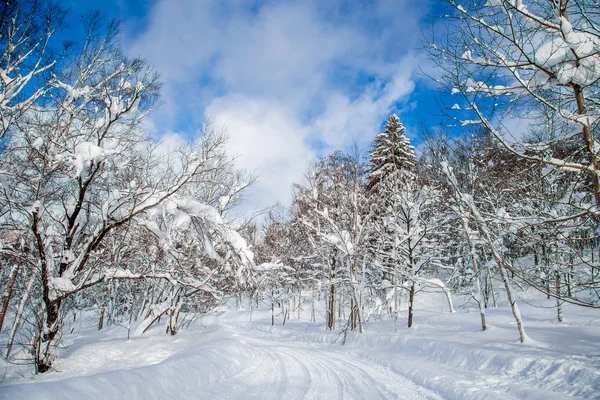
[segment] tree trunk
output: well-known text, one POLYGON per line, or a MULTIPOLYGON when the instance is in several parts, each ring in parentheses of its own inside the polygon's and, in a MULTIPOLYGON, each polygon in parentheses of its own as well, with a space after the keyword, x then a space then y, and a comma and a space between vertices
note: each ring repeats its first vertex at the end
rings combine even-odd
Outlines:
POLYGON ((497 308, 497 304, 496 299, 494 287, 491 273, 488 266, 488 274, 490 285, 491 292, 493 304, 494 309, 495 308, 497 308))
POLYGON ((313 285, 312 289, 311 306, 311 320, 312 322, 316 322, 315 313, 315 291, 314 282, 313 285))
POLYGON ((359 333, 363 333, 362 313, 361 292, 357 287, 358 285, 356 269, 356 264, 352 261, 348 260, 348 264, 349 269, 352 288, 351 307, 351 312, 352 330, 356 330, 358 328, 359 333))
POLYGON ((569 272, 565 277, 566 284, 567 288, 567 294, 570 298, 572 295, 571 286, 571 282, 573 274, 573 265, 574 261, 573 259, 573 255, 571 252, 570 257, 570 263, 569 272))
POLYGON ((301 312, 303 311, 302 302, 302 292, 300 288, 298 292, 297 305, 297 319, 300 320, 301 318, 301 312))
POLYGON ((335 323, 335 289, 333 284, 330 284, 329 291, 328 301, 327 320, 327 329, 332 330, 334 329, 335 323))
POLYGON ((172 336, 176 335, 179 329, 178 320, 179 316, 183 303, 183 296, 179 293, 175 302, 175 306, 170 312, 169 317, 169 321, 168 330, 172 336))
POLYGON ((524 328, 521 317, 520 311, 513 294, 511 286, 507 276, 506 277, 505 269, 503 265, 503 261, 496 255, 496 261, 498 264, 501 277, 504 284, 507 295, 508 300, 514 317, 516 321, 520 337, 520 342, 523 343, 527 337, 524 328))
MULTIPOLYGON (((360 294, 358 297, 355 293, 354 300, 354 308, 353 317, 355 329, 355 331, 357 327, 359 333, 363 333, 362 309, 362 307, 361 303, 358 299, 360 298, 360 294)), ((356 288, 354 292, 358 291, 356 288)))
POLYGON ((343 319, 345 319, 344 304, 344 293, 341 289, 339 292, 338 290, 338 300, 337 305, 338 303, 338 322, 339 322, 343 319))
POLYGON ((0 333, 2 330, 4 321, 8 308, 12 294, 13 289, 18 275, 19 269, 18 265, 14 265, 11 271, 9 278, 8 284, 3 294, 3 299, 2 308, 0 312, 0 333))
POLYGON ((410 289, 409 298, 408 322, 408 328, 411 328, 413 323, 413 310, 414 304, 415 286, 414 282, 413 282, 410 289))
POLYGON ((354 297, 351 297, 350 302, 350 325, 351 331, 355 331, 356 329, 356 305, 354 299, 354 297))
POLYGON ((334 254, 331 259, 330 266, 330 270, 329 277, 330 281, 329 285, 328 308, 327 314, 326 321, 327 319, 326 328, 329 330, 333 330, 335 326, 335 287, 333 281, 335 277, 336 254, 334 250, 334 254))
POLYGON ((442 289, 446 297, 448 304, 450 313, 455 313, 456 311, 453 306, 453 304, 450 291, 447 287, 443 286, 442 289))
POLYGON ((393 314, 394 322, 394 333, 397 333, 398 329, 399 306, 398 295, 398 291, 397 284, 398 286, 397 277, 394 289, 394 310, 393 314))
POLYGON ((235 297, 236 297, 236 307, 238 310, 242 309, 242 302, 241 293, 237 293, 235 297))
POLYGON ((547 253, 546 245, 542 244, 542 255, 544 263, 544 268, 543 268, 545 276, 544 282, 545 282, 546 287, 547 299, 550 299, 550 279, 549 256, 547 253))
POLYGON ((519 308, 513 295, 509 280, 506 274, 503 257, 496 248, 490 231, 484 218, 479 213, 478 209, 472 201, 466 201, 460 190, 454 183, 456 181, 451 171, 447 171, 448 177, 450 182, 454 187, 461 201, 465 203, 465 205, 469 207, 471 214, 477 221, 480 225, 480 229, 482 236, 485 240, 490 248, 494 260, 498 266, 502 280, 506 290, 509 303, 514 317, 517 324, 520 336, 520 341, 524 342, 527 337, 523 325, 519 308))
POLYGON ((100 316, 98 326, 98 331, 102 330, 103 329, 103 325, 105 314, 105 309, 106 309, 103 305, 100 316))
POLYGON ((252 293, 250 294, 249 303, 249 322, 252 322, 252 315, 254 307, 253 308, 254 301, 253 296, 254 298, 254 294, 252 293))
POLYGON ((485 311, 483 303, 480 276, 478 272, 477 253, 474 243, 470 236, 469 222, 471 218, 472 212, 467 219, 463 218, 463 223, 466 239, 469 243, 470 248, 471 262, 473 270, 473 275, 475 283, 475 299, 478 304, 480 315, 482 331, 486 331, 486 322, 485 311))
POLYGON ((51 369, 53 362, 56 358, 55 350, 57 337, 61 327, 60 312, 61 300, 55 300, 53 301, 46 301, 45 308, 44 326, 39 343, 39 349, 37 352, 36 363, 38 373, 44 373, 51 369))
POLYGON ((557 270, 555 274, 556 290, 556 296, 557 314, 557 318, 558 322, 563 322, 563 318, 561 300, 560 301, 561 293, 561 289, 560 291, 561 283, 561 279, 559 271, 557 270))
POLYGON ((16 335, 24 310, 26 304, 28 300, 31 290, 33 284, 35 279, 35 275, 32 275, 27 284, 24 292, 21 297, 15 316, 7 345, 6 358, 9 358, 14 342, 16 335))
POLYGON ((393 304, 393 308, 394 328, 394 333, 397 333, 398 329, 399 306, 399 292, 398 287, 399 283, 398 268, 398 263, 396 260, 394 263, 394 275, 393 279, 394 283, 394 290, 393 297, 394 295, 393 304))

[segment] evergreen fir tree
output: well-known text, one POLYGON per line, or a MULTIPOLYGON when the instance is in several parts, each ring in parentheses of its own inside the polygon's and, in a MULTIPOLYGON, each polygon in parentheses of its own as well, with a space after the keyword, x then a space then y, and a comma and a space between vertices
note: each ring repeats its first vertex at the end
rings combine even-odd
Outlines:
POLYGON ((370 159, 367 165, 368 169, 368 189, 371 194, 375 194, 380 192, 379 186, 382 180, 395 184, 414 179, 414 168, 416 163, 416 159, 413 146, 410 145, 410 141, 404 134, 405 128, 396 114, 392 114, 386 123, 384 132, 376 136, 374 140, 372 149, 370 151, 370 159))
POLYGON ((406 262, 407 256, 406 246, 399 246, 396 231, 390 224, 390 216, 396 215, 399 208, 398 199, 403 187, 415 181, 416 177, 415 172, 416 159, 413 146, 405 135, 405 128, 396 114, 392 114, 388 119, 384 131, 375 137, 367 165, 367 189, 371 199, 371 203, 374 208, 374 234, 370 241, 370 249, 380 268, 382 286, 389 288, 381 293, 388 302, 388 310, 393 318, 397 319, 398 296, 398 286, 408 274, 406 262), (394 300, 390 304, 390 294, 388 290, 392 290, 394 300), (391 284, 395 289, 390 288, 391 284))

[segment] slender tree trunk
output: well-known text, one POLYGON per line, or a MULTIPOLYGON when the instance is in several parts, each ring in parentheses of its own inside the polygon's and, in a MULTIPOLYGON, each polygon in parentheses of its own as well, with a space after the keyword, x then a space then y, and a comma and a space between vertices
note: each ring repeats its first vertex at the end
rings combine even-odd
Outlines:
POLYGON ((561 278, 558 269, 555 273, 556 295, 557 314, 557 318, 558 322, 563 322, 563 317, 561 301, 560 299, 561 295, 561 289, 560 291, 561 283, 561 278))
POLYGON ((397 277, 394 289, 394 311, 393 315, 394 321, 394 333, 397 333, 398 329, 399 308, 398 293, 398 291, 397 284, 398 286, 397 277))
POLYGON ((19 303, 12 326, 7 347, 6 358, 9 358, 14 342, 18 328, 20 324, 23 314, 25 306, 27 302, 35 279, 35 275, 32 275, 27 284, 19 302, 19 303))
POLYGON ((19 269, 18 265, 14 265, 11 270, 11 272, 9 276, 9 280, 6 288, 3 294, 3 299, 2 308, 0 312, 0 333, 2 330, 4 321, 8 308, 12 294, 13 289, 18 275, 19 269))
POLYGON ((361 294, 357 287, 358 283, 357 278, 356 267, 355 263, 348 260, 348 265, 350 272, 350 276, 352 288, 351 307, 352 330, 356 330, 358 328, 359 333, 363 333, 362 313, 361 294))
POLYGON ((98 331, 102 330, 103 328, 103 324, 105 316, 105 308, 103 305, 101 312, 98 325, 98 331))
POLYGON ((570 263, 569 272, 565 277, 566 284, 567 288, 567 294, 570 298, 572 296, 571 285, 571 281, 573 274, 573 265, 574 261, 573 259, 573 255, 571 252, 570 257, 570 263))
POLYGON ((145 315, 146 307, 150 305, 150 300, 148 299, 151 299, 153 295, 154 286, 153 285, 147 289, 145 298, 144 299, 143 304, 138 313, 136 316, 136 321, 140 318, 141 318, 145 315))
POLYGON ((409 296, 409 300, 408 321, 408 328, 411 328, 413 323, 413 310, 414 304, 415 286, 414 281, 411 285, 409 296))
POLYGON ((491 272, 490 274, 489 266, 488 268, 488 275, 490 284, 491 294, 492 294, 493 306, 495 308, 497 308, 497 304, 496 299, 494 287, 491 272))
POLYGON ((505 287, 509 303, 518 328, 521 342, 524 342, 527 337, 524 328, 520 312, 512 291, 505 269, 504 260, 502 256, 497 250, 490 231, 484 218, 479 213, 478 209, 472 201, 466 201, 464 196, 460 190, 455 184, 456 180, 451 171, 447 171, 448 177, 450 182, 453 186, 460 199, 470 210, 472 216, 476 218, 480 226, 481 233, 491 250, 493 259, 497 263, 501 277, 505 287))
POLYGON ((478 273, 477 264, 475 260, 475 254, 472 254, 472 262, 474 274, 475 281, 476 297, 476 301, 478 305, 480 315, 482 331, 485 331, 487 327, 486 324, 486 320, 485 311, 482 298, 482 293, 481 288, 480 277, 478 273))
MULTIPOLYGON (((415 288, 415 283, 413 279, 411 285, 409 296, 409 301, 408 324, 408 328, 412 327, 413 321, 414 304, 415 288)), ((411 246, 409 240, 408 251, 408 270, 414 274, 414 269, 413 248, 411 246)), ((408 229, 410 232, 410 224, 408 229)))
POLYGON ((316 322, 315 313, 315 286, 313 282, 312 288, 311 305, 311 320, 312 322, 316 322))
POLYGON ((336 297, 335 288, 333 281, 335 277, 336 254, 335 251, 330 263, 330 272, 329 277, 330 281, 329 288, 328 304, 327 319, 327 329, 333 330, 335 326, 335 295, 336 297))
MULTIPOLYGON (((39 354, 39 343, 41 339, 41 331, 44 329, 41 325, 36 327, 37 328, 33 335, 32 342, 31 346, 29 350, 29 353, 37 359, 37 358, 39 354)), ((36 374, 39 372, 36 364, 35 368, 36 370, 36 374)))
MULTIPOLYGON (((355 315, 356 321, 358 328, 359 333, 363 333, 363 326, 362 309, 362 305, 361 301, 357 300, 357 296, 355 296, 355 306, 356 310, 355 315)), ((360 299, 361 295, 359 293, 358 298, 359 299, 360 299)), ((358 288, 354 290, 358 291, 358 288)))
POLYGON ((328 307, 327 312, 327 329, 332 330, 334 329, 335 321, 335 289, 333 284, 330 284, 329 289, 329 294, 327 298, 327 303, 328 307))
POLYGON ((469 222, 471 218, 470 214, 468 219, 463 219, 463 223, 466 239, 469 243, 470 248, 471 262, 473 270, 473 274, 475 285, 475 299, 478 304, 480 315, 482 331, 486 331, 486 320, 485 311, 482 298, 482 293, 480 279, 480 275, 478 270, 477 255, 476 249, 472 239, 471 240, 470 233, 469 222))
POLYGON ((272 316, 271 314, 272 320, 272 326, 274 326, 275 320, 275 305, 274 296, 274 292, 275 291, 271 290, 271 308, 272 316))
POLYGON ((254 297, 254 293, 252 293, 250 294, 249 303, 249 322, 253 321, 252 320, 253 306, 254 302, 253 297, 254 297))
POLYGON ((545 277, 544 281, 546 286, 547 299, 550 299, 550 284, 551 276, 549 264, 549 256, 547 253, 546 245, 542 244, 542 254, 544 262, 544 271, 545 277))
POLYGON ((504 284, 507 295, 508 300, 514 317, 516 321, 520 337, 520 342, 523 343, 527 337, 524 328, 519 308, 514 297, 510 283, 506 275, 504 266, 502 260, 497 256, 496 262, 498 263, 501 278, 504 284))
POLYGON ((356 305, 354 299, 354 297, 351 297, 350 302, 350 327, 352 331, 356 331, 356 305))
POLYGON ((394 292, 393 296, 394 296, 393 305, 394 311, 393 309, 394 327, 394 333, 397 333, 398 329, 399 306, 399 292, 398 287, 399 283, 398 268, 398 263, 396 260, 394 263, 394 278, 393 276, 394 284, 394 292))
POLYGON ((339 324, 342 319, 345 319, 344 304, 344 294, 343 290, 339 290, 338 293, 338 303, 337 301, 338 307, 338 322, 339 324))
MULTIPOLYGON (((98 327, 98 331, 102 330, 104 326, 105 319, 107 318, 107 311, 109 311, 109 316, 110 314, 110 298, 111 296, 110 283, 106 283, 104 287, 104 298, 102 303, 102 307, 99 320, 98 327)), ((110 325, 110 318, 107 324, 109 327, 110 325)))
POLYGON ((130 339, 131 325, 133 318, 133 313, 131 308, 130 310, 129 319, 127 329, 127 340, 129 343, 130 339))
POLYGON ((180 312, 183 304, 183 296, 179 293, 174 304, 174 308, 172 308, 169 317, 169 321, 168 330, 172 336, 176 335, 179 329, 178 321, 180 312))
POLYGON ((456 311, 453 306, 452 298, 451 295, 450 291, 446 286, 442 287, 442 291, 443 291, 446 297, 447 303, 448 301, 449 311, 451 313, 455 313, 456 311))
POLYGON ((237 293, 235 297, 236 297, 236 307, 238 310, 242 309, 242 302, 241 293, 237 293))

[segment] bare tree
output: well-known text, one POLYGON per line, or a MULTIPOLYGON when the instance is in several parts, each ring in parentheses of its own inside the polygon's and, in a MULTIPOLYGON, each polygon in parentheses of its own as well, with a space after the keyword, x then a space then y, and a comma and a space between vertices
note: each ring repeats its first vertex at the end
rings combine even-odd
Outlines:
POLYGON ((309 174, 306 186, 296 185, 297 197, 300 221, 306 228, 313 246, 320 254, 324 265, 329 265, 328 328, 333 329, 335 293, 334 286, 341 279, 347 284, 350 300, 349 326, 353 330, 363 331, 362 289, 365 277, 365 249, 368 230, 370 226, 371 215, 368 209, 364 181, 364 168, 360 160, 358 151, 351 155, 346 155, 339 152, 322 160, 314 172, 309 174))
POLYGON ((0 140, 2 140, 9 130, 37 100, 41 98, 49 89, 50 74, 56 66, 57 60, 52 50, 51 40, 55 34, 63 26, 64 11, 51 2, 40 0, 16 0, 2 2, 0 6, 0 140))
MULTIPOLYGON (((441 39, 435 31, 427 48, 442 72, 436 79, 457 99, 455 104, 446 108, 447 114, 462 126, 476 125, 484 127, 513 159, 515 165, 525 162, 538 165, 539 174, 532 177, 537 181, 570 182, 561 197, 554 199, 550 193, 534 193, 533 187, 521 184, 519 190, 527 190, 532 201, 511 221, 525 234, 532 231, 539 233, 553 225, 554 239, 564 247, 571 247, 574 240, 587 246, 595 241, 599 214, 600 194, 597 135, 599 108, 598 89, 600 78, 600 34, 597 18, 597 4, 593 1, 526 1, 502 0, 483 2, 461 2, 447 0, 452 11, 446 19, 448 29, 441 39), (510 120, 519 120, 522 126, 536 120, 547 121, 553 134, 524 139, 506 127, 510 120), (551 207, 555 212, 538 207, 540 194, 551 207)), ((597 307, 598 298, 563 296, 558 288, 549 288, 547 278, 542 285, 539 278, 523 269, 514 269, 517 278, 549 295, 574 304, 597 307)), ((586 291, 595 289, 599 269, 589 249, 585 252, 572 251, 566 259, 576 258, 581 290, 586 291)), ((552 261, 567 264, 562 256, 552 261)))
MULTIPOLYGON (((33 285, 39 285, 43 306, 43 325, 36 354, 36 365, 39 372, 49 371, 56 356, 55 349, 65 314, 64 303, 79 292, 112 280, 156 279, 169 281, 168 300, 172 334, 177 331, 177 321, 183 298, 201 292, 216 292, 207 282, 214 272, 191 271, 193 251, 229 266, 236 256, 242 265, 252 261, 242 238, 228 226, 214 207, 190 198, 198 186, 215 184, 215 171, 231 168, 231 159, 223 152, 225 139, 222 135, 206 135, 202 140, 172 149, 148 139, 141 123, 144 116, 153 109, 160 85, 156 75, 143 60, 126 58, 121 52, 118 41, 119 24, 111 21, 105 31, 99 14, 92 14, 85 18, 86 39, 80 48, 71 48, 66 60, 51 82, 52 87, 44 107, 29 109, 15 131, 1 165, 8 183, 2 193, 1 203, 7 211, 1 222, 3 230, 25 236, 35 249, 23 261, 40 276, 33 285), (142 230, 149 231, 159 250, 171 244, 161 269, 147 268, 148 263, 133 262, 144 258, 141 245, 134 238, 142 230), (201 251, 181 247, 180 239, 192 232, 196 242, 202 242, 201 251)), ((19 257, 18 248, 3 248, 6 256, 19 257)))

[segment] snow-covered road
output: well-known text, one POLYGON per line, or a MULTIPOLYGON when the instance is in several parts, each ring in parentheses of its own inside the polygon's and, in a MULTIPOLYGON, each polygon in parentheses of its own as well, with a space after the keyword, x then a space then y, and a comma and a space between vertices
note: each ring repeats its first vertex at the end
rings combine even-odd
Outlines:
MULTIPOLYGON (((182 347, 179 351, 152 365, 146 365, 120 370, 96 371, 93 365, 84 365, 98 358, 98 344, 80 347, 65 365, 67 376, 70 370, 86 371, 86 375, 60 378, 60 374, 54 374, 54 380, 0 387, 0 398, 7 399, 170 399, 372 399, 441 399, 436 394, 393 372, 388 369, 361 359, 350 353, 308 344, 288 343, 278 340, 247 335, 242 329, 231 326, 212 327, 195 337, 197 344, 191 344, 193 338, 189 333, 182 339, 192 345, 182 347)), ((140 343, 114 343, 110 340, 104 343, 111 358, 123 357, 123 366, 127 357, 127 346, 139 358, 140 343)), ((148 353, 161 350, 153 348, 146 343, 148 353)), ((149 359, 156 355, 148 354, 149 359)))
POLYGON ((362 361, 346 353, 341 353, 316 347, 309 347, 241 336, 238 340, 249 347, 251 358, 241 372, 208 386, 205 393, 208 398, 223 398, 240 399, 247 398, 270 399, 440 399, 430 391, 418 386, 408 379, 379 366, 362 361))

